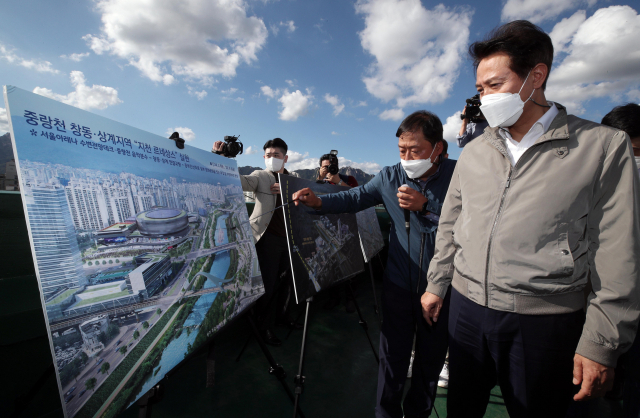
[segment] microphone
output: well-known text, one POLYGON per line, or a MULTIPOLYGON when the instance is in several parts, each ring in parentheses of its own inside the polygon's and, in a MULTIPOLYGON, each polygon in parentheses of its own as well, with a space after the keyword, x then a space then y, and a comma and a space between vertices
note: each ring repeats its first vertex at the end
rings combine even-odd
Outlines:
MULTIPOLYGON (((407 232, 407 234, 409 234, 410 226, 410 212, 408 209, 404 209, 405 228, 407 232)), ((402 187, 409 187, 406 183, 401 186, 402 187)))

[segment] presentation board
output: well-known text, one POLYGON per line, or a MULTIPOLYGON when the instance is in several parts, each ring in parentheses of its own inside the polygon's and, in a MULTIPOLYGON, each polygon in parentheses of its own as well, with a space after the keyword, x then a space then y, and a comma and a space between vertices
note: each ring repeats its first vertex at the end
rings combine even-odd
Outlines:
MULTIPOLYGON (((314 210, 302 205, 289 204, 283 208, 293 275, 296 302, 300 303, 319 292, 326 289, 343 280, 353 277, 364 270, 364 263, 358 233, 358 227, 355 214, 326 214, 320 215, 314 210)), ((283 204, 291 202, 293 193, 307 187, 319 195, 338 192, 349 188, 327 184, 321 184, 291 176, 280 174, 279 180, 283 204)))
POLYGON ((360 242, 365 262, 370 262, 375 255, 383 249, 384 245, 384 241, 374 206, 372 207, 356 213, 360 242))
POLYGON ((173 141, 8 85, 4 91, 21 191, 62 402, 66 417, 113 417, 141 397, 170 371, 264 293, 263 285, 235 160, 188 146, 179 150, 173 141))

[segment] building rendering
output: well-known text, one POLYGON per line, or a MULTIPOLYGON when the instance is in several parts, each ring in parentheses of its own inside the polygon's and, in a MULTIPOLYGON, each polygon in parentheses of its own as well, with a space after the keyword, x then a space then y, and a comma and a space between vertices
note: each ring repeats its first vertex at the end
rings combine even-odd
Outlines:
POLYGON ((33 240, 42 289, 45 299, 49 296, 58 292, 63 288, 72 288, 81 286, 86 284, 86 279, 83 272, 81 258, 74 229, 74 225, 67 201, 64 188, 59 185, 53 185, 49 184, 37 185, 28 184, 23 195, 29 216, 29 224, 33 240))
POLYGON ((83 349, 88 356, 90 357, 94 355, 98 352, 104 349, 104 344, 100 341, 99 337, 101 333, 106 333, 109 326, 109 321, 107 315, 101 315, 84 322, 79 327, 83 342, 83 349))
POLYGON ((166 254, 156 254, 148 253, 135 257, 135 262, 138 267, 127 275, 127 282, 133 292, 141 296, 142 300, 148 298, 154 295, 157 290, 170 278, 172 273, 170 257, 166 254))

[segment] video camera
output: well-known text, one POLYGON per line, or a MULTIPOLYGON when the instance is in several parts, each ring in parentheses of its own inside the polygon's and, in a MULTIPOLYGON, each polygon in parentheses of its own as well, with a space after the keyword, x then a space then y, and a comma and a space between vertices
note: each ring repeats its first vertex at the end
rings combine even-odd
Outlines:
POLYGON ((178 132, 173 132, 169 139, 174 140, 176 143, 177 148, 182 149, 184 149, 185 140, 182 138, 180 136, 178 132))
POLYGON ((224 156, 230 158, 235 158, 239 154, 243 154, 243 144, 238 141, 239 135, 237 136, 224 136, 224 143, 219 153, 224 156))
POLYGON ((462 114, 460 116, 462 120, 467 119, 471 122, 477 123, 480 122, 485 121, 485 117, 482 114, 480 108, 481 103, 479 94, 478 94, 466 100, 465 112, 462 114))

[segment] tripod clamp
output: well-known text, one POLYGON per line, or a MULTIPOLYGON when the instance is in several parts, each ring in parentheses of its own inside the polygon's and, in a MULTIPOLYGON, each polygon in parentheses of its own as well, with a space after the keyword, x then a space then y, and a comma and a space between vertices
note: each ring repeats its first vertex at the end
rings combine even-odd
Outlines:
POLYGON ((285 379, 286 377, 286 373, 284 369, 281 365, 277 364, 274 365, 276 366, 271 366, 269 369, 269 374, 273 375, 279 379, 285 379))
POLYGON ((294 382, 296 385, 294 391, 295 394, 301 395, 303 391, 304 387, 305 376, 298 375, 294 378, 294 382))

